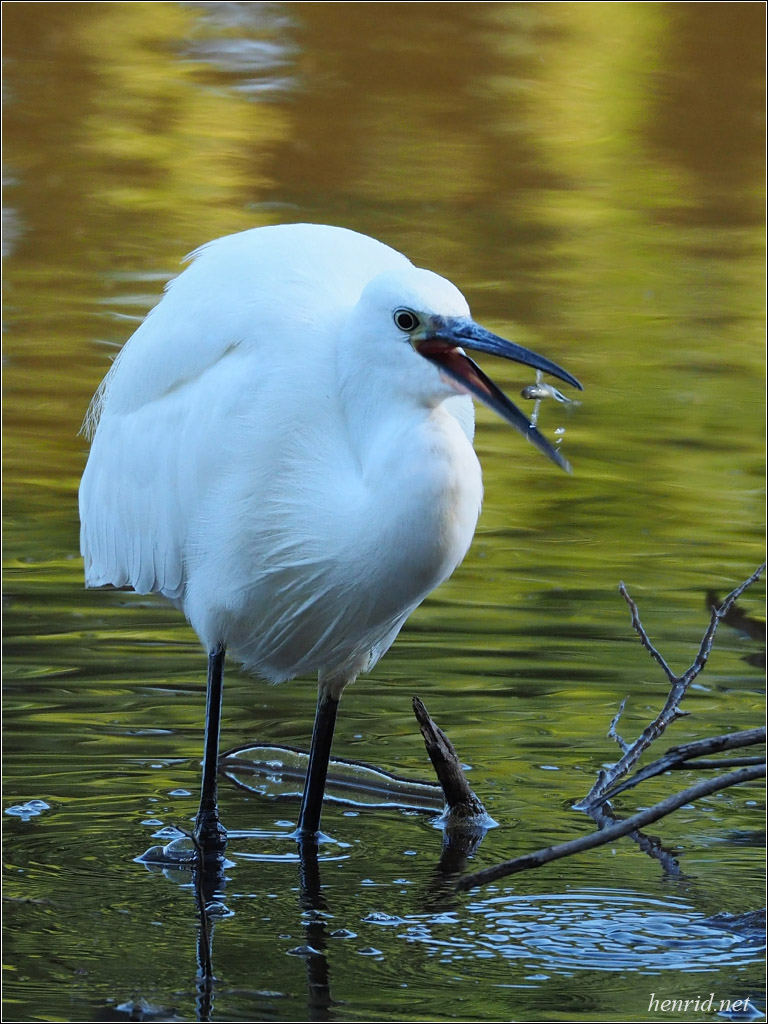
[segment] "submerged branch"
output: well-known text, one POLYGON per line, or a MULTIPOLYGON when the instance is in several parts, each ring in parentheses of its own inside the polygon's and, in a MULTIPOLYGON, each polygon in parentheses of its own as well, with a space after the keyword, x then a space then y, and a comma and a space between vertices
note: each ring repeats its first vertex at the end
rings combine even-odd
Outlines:
POLYGON ((706 761, 702 756, 765 742, 766 729, 759 728, 718 736, 672 748, 660 758, 621 784, 618 780, 630 773, 640 757, 674 720, 686 714, 679 706, 688 688, 706 666, 719 623, 728 616, 736 600, 765 571, 764 563, 729 594, 718 608, 713 607, 710 620, 693 663, 682 675, 676 676, 650 639, 641 621, 637 607, 622 582, 619 589, 630 609, 633 626, 643 645, 664 671, 671 685, 664 707, 633 743, 626 742, 616 729, 627 700, 622 701, 607 733, 619 746, 623 754, 617 763, 599 772, 597 779, 587 796, 574 808, 588 812, 599 826, 598 831, 568 842, 538 850, 464 877, 457 882, 457 890, 467 890, 525 870, 540 867, 550 862, 610 843, 624 836, 631 836, 645 852, 659 860, 669 873, 677 873, 679 868, 674 856, 663 848, 659 840, 642 834, 639 830, 692 802, 735 785, 766 777, 765 757, 727 758, 706 761), (617 821, 606 801, 618 794, 664 772, 674 769, 720 769, 737 767, 735 771, 699 782, 622 821, 617 821))
POLYGON ((752 766, 740 769, 727 775, 705 780, 607 828, 565 843, 539 850, 464 877, 457 882, 457 888, 463 891, 492 882, 499 878, 526 870, 539 867, 556 860, 607 844, 666 816, 691 802, 726 788, 765 776, 765 766, 752 766))
POLYGON ((436 823, 443 831, 443 846, 441 858, 437 868, 439 879, 438 889, 443 890, 445 879, 460 875, 465 868, 468 860, 475 852, 489 828, 496 825, 468 784, 460 761, 452 744, 446 735, 430 717, 423 703, 418 697, 413 697, 413 709, 425 742, 426 748, 444 793, 445 810, 436 823))
POLYGON ((413 709, 423 737, 427 751, 444 794, 446 805, 446 821, 453 819, 470 822, 477 818, 487 823, 487 813, 482 803, 469 786, 455 749, 445 733, 436 724, 429 715, 424 704, 418 697, 413 697, 413 709))

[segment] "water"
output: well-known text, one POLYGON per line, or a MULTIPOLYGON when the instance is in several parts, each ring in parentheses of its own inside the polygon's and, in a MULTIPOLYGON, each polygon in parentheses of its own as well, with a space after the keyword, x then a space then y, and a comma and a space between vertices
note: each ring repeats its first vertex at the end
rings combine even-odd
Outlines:
MULTIPOLYGON (((763 559, 764 458, 762 20, 757 5, 571 4, 6 4, 5 674, 5 795, 5 818, 5 1020, 185 1019, 203 1014, 195 979, 199 921, 189 876, 134 861, 167 827, 190 825, 199 784, 205 659, 192 632, 160 600, 82 590, 75 494, 86 451, 78 427, 108 361, 152 304, 184 254, 211 237, 260 224, 303 219, 342 224, 381 238, 460 285, 480 322, 568 366, 587 386, 578 409, 543 403, 538 422, 576 467, 568 478, 484 410, 478 417, 487 496, 478 536, 461 570, 414 615, 389 655, 344 697, 335 752, 428 782, 431 776, 409 700, 417 692, 470 767, 470 781, 496 822, 471 863, 475 868, 582 834, 589 822, 570 808, 616 751, 604 735, 622 697, 629 697, 620 730, 631 739, 665 699, 664 679, 634 636, 616 585, 625 579, 652 637, 677 671, 691 663, 707 620, 708 592, 727 593, 763 559)), ((213 944, 214 1020, 651 1020, 650 997, 741 999, 763 990, 762 956, 753 936, 707 924, 711 915, 763 905, 762 789, 747 785, 703 800, 653 828, 680 860, 683 875, 672 879, 628 841, 453 897, 439 871, 441 835, 424 813, 329 805, 315 902, 303 893, 291 833, 297 802, 221 782, 222 817, 234 834, 213 944)), ((671 727, 665 746, 754 725, 763 716, 759 644, 745 632, 722 627, 709 666, 685 700, 690 716, 671 727)), ((228 670, 223 745, 307 745, 315 699, 312 680, 269 688, 228 670)), ((616 801, 623 814, 662 798, 693 776, 656 779, 616 801)), ((532 380, 488 362, 489 370, 512 395, 532 380)), ((748 615, 762 615, 762 584, 741 599, 748 615)))

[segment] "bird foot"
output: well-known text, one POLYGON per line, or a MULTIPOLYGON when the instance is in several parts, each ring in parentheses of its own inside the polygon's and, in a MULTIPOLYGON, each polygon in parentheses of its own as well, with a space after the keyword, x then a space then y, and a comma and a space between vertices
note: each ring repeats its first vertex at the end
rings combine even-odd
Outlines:
POLYGON ((195 844, 204 860, 221 857, 224 853, 227 843, 227 834, 226 830, 219 820, 218 813, 214 811, 202 811, 198 814, 193 835, 195 844))

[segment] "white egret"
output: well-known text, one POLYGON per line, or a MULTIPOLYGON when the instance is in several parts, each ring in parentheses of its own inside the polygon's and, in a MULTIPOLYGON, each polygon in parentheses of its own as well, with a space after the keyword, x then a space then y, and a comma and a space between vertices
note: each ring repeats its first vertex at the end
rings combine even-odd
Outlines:
POLYGON ((387 652, 408 616, 461 562, 473 537, 482 499, 481 471, 473 446, 473 394, 514 426, 560 467, 569 468, 564 458, 463 351, 480 350, 522 363, 581 387, 574 377, 543 357, 491 334, 470 319, 468 303, 454 285, 372 238, 336 227, 297 224, 251 229, 199 248, 119 354, 94 398, 85 425, 93 441, 80 489, 81 543, 87 585, 121 587, 164 595, 184 612, 208 652, 209 664, 202 794, 195 832, 202 843, 221 849, 226 835, 217 813, 216 776, 225 651, 252 672, 274 683, 317 672, 319 695, 297 837, 313 839, 317 833, 337 707, 343 689, 387 652))

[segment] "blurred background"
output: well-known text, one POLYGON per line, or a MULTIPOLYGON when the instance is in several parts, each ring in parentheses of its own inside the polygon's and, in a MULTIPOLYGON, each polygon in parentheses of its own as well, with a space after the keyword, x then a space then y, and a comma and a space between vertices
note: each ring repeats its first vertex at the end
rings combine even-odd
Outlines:
MULTIPOLYGON (((342 225, 375 236, 459 285, 480 323, 563 364, 586 385, 579 407, 543 406, 539 423, 576 468, 568 478, 484 408, 477 411, 487 498, 475 542, 463 566, 411 619, 388 656, 345 695, 335 752, 428 780, 430 774, 409 701, 418 692, 471 768, 470 781, 498 823, 474 859, 476 867, 583 833, 591 824, 570 808, 617 749, 604 735, 622 697, 629 696, 621 730, 632 739, 665 700, 665 681, 634 636, 616 585, 624 579, 654 640, 678 672, 693 661, 714 595, 722 597, 759 564, 764 546, 764 6, 757 3, 4 3, 5 182, 4 513, 6 910, 7 1020, 195 1019, 195 915, 187 879, 149 873, 134 861, 164 825, 188 825, 197 807, 206 657, 179 614, 151 597, 83 591, 76 494, 87 446, 79 431, 90 398, 113 358, 191 250, 214 237, 259 225, 301 220, 342 225)), ((290 830, 299 805, 223 783, 220 798, 225 824, 243 834, 230 847, 229 911, 216 932, 217 1019, 552 1020, 647 1020, 649 992, 741 998, 762 987, 762 966, 749 942, 701 927, 704 916, 762 904, 761 791, 747 786, 710 797, 657 827, 684 870, 673 880, 628 842, 438 906, 430 895, 441 836, 422 815, 329 808, 324 825, 335 841, 323 866, 327 949, 314 948, 330 977, 327 997, 312 997, 290 830)), ((666 746, 762 722, 761 626, 756 620, 740 631, 725 626, 666 746)), ((228 669, 222 745, 266 742, 307 747, 314 707, 314 680, 269 687, 228 669)), ((628 813, 693 779, 684 773, 623 795, 616 809, 628 813)), ((518 367, 485 364, 511 395, 531 380, 518 367)), ((747 617, 762 618, 762 583, 741 600, 747 617)))

